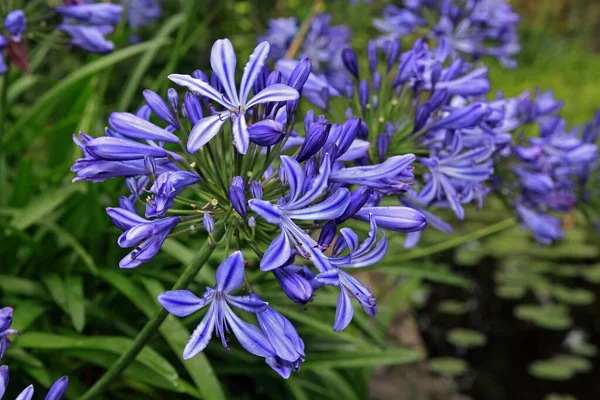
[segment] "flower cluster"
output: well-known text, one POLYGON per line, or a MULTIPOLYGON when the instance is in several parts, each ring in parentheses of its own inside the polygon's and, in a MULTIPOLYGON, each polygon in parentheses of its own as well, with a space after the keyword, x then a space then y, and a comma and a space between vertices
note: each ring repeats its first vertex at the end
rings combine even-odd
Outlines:
POLYGON ((580 201, 590 197, 591 193, 585 190, 593 172, 598 169, 598 150, 596 142, 600 128, 600 113, 582 129, 577 127, 568 130, 566 121, 557 115, 563 103, 554 99, 551 91, 542 94, 538 91, 534 99, 527 92, 515 99, 508 99, 507 103, 512 103, 513 117, 518 127, 530 131, 533 126, 537 127, 538 135, 523 137, 514 143, 511 149, 511 154, 515 160, 511 165, 511 177, 498 183, 504 195, 513 201, 519 217, 525 226, 532 231, 537 241, 547 245, 563 237, 559 218, 552 214, 569 212, 575 208, 580 201))
POLYGON ((171 74, 169 80, 189 90, 182 95, 174 88, 168 90, 166 100, 153 91, 144 91, 145 105, 135 114, 115 112, 110 115, 106 136, 94 138, 84 133, 73 139, 85 155, 72 166, 77 180, 96 182, 115 177, 124 177, 129 194, 120 198, 119 207, 106 209, 115 225, 123 231, 117 244, 133 250, 119 262, 122 268, 134 268, 152 259, 170 235, 195 232, 203 228, 211 245, 239 249, 222 262, 216 273, 216 285, 199 297, 188 291, 165 292, 158 301, 174 315, 186 316, 208 305, 208 311, 184 350, 184 358, 192 357, 205 349, 214 331, 227 348, 227 333, 230 329, 246 350, 265 359, 268 364, 285 378, 304 361, 304 345, 291 323, 254 293, 246 296, 231 295, 244 282, 245 264, 242 249, 251 249, 261 260, 256 264, 264 273, 272 274, 284 293, 295 303, 306 304, 322 286, 332 286, 340 289, 333 330, 339 331, 348 326, 353 316, 352 297, 372 317, 376 312, 376 300, 369 289, 347 271, 377 264, 387 252, 387 239, 381 228, 402 232, 418 232, 426 226, 425 216, 414 208, 403 206, 379 206, 381 195, 405 193, 412 186, 414 154, 381 157, 381 162, 368 165, 363 162, 371 145, 365 140, 364 124, 359 117, 349 117, 344 123, 333 123, 310 110, 304 117, 302 134, 295 130, 296 112, 300 98, 311 73, 311 61, 305 58, 298 62, 285 80, 278 69, 271 71, 266 63, 270 48, 268 42, 262 42, 254 49, 243 71, 239 88, 236 82, 236 55, 229 39, 220 39, 213 45, 210 59, 213 72, 210 77, 198 69, 190 75, 171 74), (359 235, 344 223, 351 219, 369 222, 368 236, 361 242, 359 235), (256 315, 258 326, 245 322, 234 313, 232 307, 256 315), (142 205, 145 210, 145 219, 137 211, 142 205))
MULTIPOLYGON (((112 32, 119 22, 123 11, 123 5, 104 2, 84 2, 76 0, 65 0, 65 5, 54 9, 59 14, 64 17, 64 22, 57 28, 71 37, 71 45, 93 53, 105 54, 111 52, 114 48, 114 43, 104 37, 112 32)), ((161 9, 158 0, 134 0, 127 3, 127 20, 130 27, 134 30, 148 25, 160 17, 161 9)), ((134 35, 133 40, 139 41, 134 35)))
MULTIPOLYGON (((360 138, 363 142, 363 153, 354 160, 362 166, 355 178, 374 192, 369 204, 378 204, 384 196, 397 195, 402 203, 425 214, 433 227, 448 233, 452 228, 425 208, 450 208, 460 220, 466 216, 462 205, 475 202, 481 205, 489 190, 483 184, 491 178, 494 170, 492 157, 509 145, 511 137, 504 132, 506 113, 501 104, 491 103, 482 98, 490 89, 486 68, 476 68, 461 59, 450 59, 451 50, 448 41, 442 38, 434 50, 422 39, 417 40, 411 49, 401 53, 399 39, 386 40, 381 49, 373 41, 367 47, 368 71, 359 71, 358 58, 353 50, 347 48, 343 53, 344 63, 356 81, 346 89, 348 101, 346 115, 361 115, 360 138), (396 168, 387 170, 380 168, 408 151, 422 155, 418 160, 420 165, 414 172, 420 175, 416 180, 421 186, 403 184, 396 168), (378 171, 377 179, 370 179, 364 170, 378 171)), ((418 242, 420 232, 412 232, 405 245, 410 248, 418 242)))
POLYGON ((387 5, 381 17, 374 20, 373 24, 383 35, 378 39, 382 43, 392 38, 402 37, 423 29, 434 39, 446 38, 455 54, 462 57, 469 57, 475 60, 487 55, 497 58, 503 65, 510 67, 516 66, 515 56, 520 50, 516 25, 519 21, 519 16, 513 10, 506 0, 469 0, 462 2, 455 2, 443 0, 403 0, 403 6, 387 5))
POLYGON ((277 62, 277 69, 282 73, 284 81, 288 79, 300 59, 309 58, 312 64, 312 72, 309 79, 304 86, 303 93, 312 103, 321 108, 326 109, 330 96, 339 96, 346 86, 349 80, 349 75, 344 67, 341 56, 342 51, 350 45, 351 35, 350 27, 343 25, 331 25, 332 15, 324 13, 314 15, 305 37, 294 59, 285 58, 293 41, 299 33, 300 25, 295 18, 285 18, 271 19, 268 23, 269 27, 265 33, 258 38, 259 43, 265 41, 271 45, 270 59, 277 62))
POLYGON ((6 51, 8 57, 15 66, 25 71, 28 69, 28 62, 26 45, 23 37, 27 24, 27 20, 23 10, 13 10, 6 15, 3 22, 3 28, 0 32, 0 76, 8 71, 8 67, 3 53, 6 51))

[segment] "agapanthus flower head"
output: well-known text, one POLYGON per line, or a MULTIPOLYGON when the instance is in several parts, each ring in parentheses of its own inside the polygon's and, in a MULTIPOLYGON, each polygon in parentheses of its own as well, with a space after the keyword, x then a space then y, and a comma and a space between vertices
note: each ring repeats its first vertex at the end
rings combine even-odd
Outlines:
MULTIPOLYGON (((184 350, 185 358, 192 357, 204 349, 215 331, 227 348, 227 332, 231 331, 249 352, 265 358, 267 364, 285 378, 304 361, 304 345, 290 322, 255 295, 235 296, 231 293, 243 284, 245 268, 256 268, 274 275, 282 291, 293 303, 307 304, 325 284, 336 286, 342 291, 335 330, 345 329, 351 319, 349 297, 355 297, 370 316, 374 315, 376 307, 369 289, 351 276, 349 269, 376 264, 386 254, 387 242, 384 235, 377 241, 377 227, 402 232, 418 232, 426 227, 425 216, 416 209, 404 206, 378 206, 383 196, 403 194, 415 184, 414 154, 390 154, 395 129, 386 126, 385 135, 389 136, 388 151, 376 147, 382 162, 370 163, 369 128, 361 118, 350 115, 345 121, 332 122, 310 110, 304 115, 304 131, 294 130, 300 93, 307 95, 311 86, 311 62, 306 59, 297 62, 285 73, 265 65, 270 46, 267 42, 257 45, 244 70, 239 91, 235 81, 236 58, 230 40, 222 39, 215 43, 211 55, 212 73, 208 75, 198 70, 188 75, 173 74, 169 79, 190 90, 184 94, 169 89, 165 100, 158 92, 143 92, 146 103, 137 113, 117 112, 110 114, 105 135, 94 138, 84 133, 73 139, 84 155, 72 167, 77 179, 97 182, 116 177, 123 177, 128 194, 119 197, 119 207, 107 208, 107 214, 122 232, 117 244, 132 251, 119 262, 121 268, 135 268, 155 257, 165 241, 171 236, 204 235, 210 247, 238 248, 217 268, 215 285, 199 297, 186 290, 170 291, 160 296, 160 303, 174 315, 186 316, 207 305, 208 311, 184 350), (371 223, 369 236, 360 246, 356 235, 343 225, 350 219, 371 223), (233 308, 256 314, 260 327, 245 322, 234 313, 233 308), (259 259, 255 264, 245 263, 241 250, 252 249, 259 259), (233 135, 217 134, 229 127, 233 135), (333 256, 327 252, 330 246, 334 247, 333 256)), ((430 125, 440 119, 428 114, 426 124, 430 125)), ((383 66, 371 60, 370 73, 383 66)), ((370 112, 366 104, 374 104, 368 95, 363 112, 370 112)))
POLYGON ((298 91, 284 84, 276 84, 268 86, 248 101, 248 97, 253 86, 265 63, 270 47, 267 42, 260 43, 254 50, 244 70, 239 92, 235 80, 236 58, 232 43, 227 39, 220 39, 213 46, 211 53, 211 65, 216 76, 223 89, 223 94, 203 80, 186 75, 173 74, 168 77, 177 84, 186 87, 196 94, 212 100, 223 106, 225 110, 203 119, 195 125, 188 140, 187 147, 190 152, 196 152, 216 135, 227 120, 231 119, 233 140, 238 151, 242 154, 247 153, 250 136, 246 119, 246 113, 254 106, 270 102, 294 100, 299 97, 298 91))

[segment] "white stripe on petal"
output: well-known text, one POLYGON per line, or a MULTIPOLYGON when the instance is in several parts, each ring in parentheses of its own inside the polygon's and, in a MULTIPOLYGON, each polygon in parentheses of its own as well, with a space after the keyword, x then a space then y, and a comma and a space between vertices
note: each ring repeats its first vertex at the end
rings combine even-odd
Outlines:
POLYGON ((239 101, 236 88, 235 72, 237 63, 234 49, 229 39, 219 39, 214 44, 211 51, 211 67, 221 83, 231 103, 236 105, 231 108, 237 108, 239 101))
POLYGON ((225 121, 230 117, 229 112, 225 112, 204 118, 197 123, 193 128, 190 134, 187 144, 187 148, 190 153, 194 153, 211 140, 220 130, 225 121))
POLYGON ((285 84, 275 84, 265 88, 253 97, 246 105, 246 109, 248 109, 255 105, 264 103, 269 102, 275 102, 284 101, 295 100, 299 98, 299 93, 293 88, 285 84))

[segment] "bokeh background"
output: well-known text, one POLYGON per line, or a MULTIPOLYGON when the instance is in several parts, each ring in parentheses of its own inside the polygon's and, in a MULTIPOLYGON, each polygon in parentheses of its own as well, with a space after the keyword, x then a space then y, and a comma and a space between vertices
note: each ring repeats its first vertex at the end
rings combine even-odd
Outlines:
MULTIPOLYGON (((153 339, 149 346, 171 363, 167 369, 149 355, 111 386, 106 399, 146 399, 199 398, 198 384, 217 385, 214 398, 249 399, 287 398, 306 399, 460 399, 493 400, 510 399, 600 399, 598 349, 600 342, 600 247, 597 235, 574 215, 565 220, 566 239, 553 247, 539 247, 510 220, 499 205, 490 204, 474 219, 459 225, 453 237, 428 231, 417 250, 398 250, 391 261, 364 277, 380 296, 381 312, 376 321, 361 319, 343 335, 333 336, 328 322, 320 321, 320 309, 335 306, 335 297, 323 296, 312 310, 287 309, 287 316, 305 324, 303 333, 312 347, 324 352, 303 365, 303 370, 286 383, 239 352, 228 353, 217 345, 209 348, 205 357, 186 370, 178 357, 188 329, 198 320, 186 320, 153 339), (387 359, 370 357, 368 344, 391 343, 428 353, 419 361, 409 351, 390 354, 387 359), (363 358, 344 359, 344 348, 364 346, 363 358), (179 377, 174 382, 171 367, 179 377)), ((40 32, 30 39, 30 73, 12 72, 2 80, 8 103, 2 105, 0 134, 0 304, 16 308, 15 327, 24 333, 6 355, 11 365, 11 391, 33 382, 46 387, 56 378, 67 373, 71 379, 70 398, 77 399, 102 373, 156 309, 155 295, 174 281, 183 263, 190 259, 195 248, 170 240, 159 257, 133 274, 116 267, 124 252, 116 244, 118 232, 103 211, 125 190, 117 182, 71 184, 70 165, 79 155, 71 135, 79 131, 99 136, 111 111, 133 111, 143 103, 141 92, 145 87, 164 94, 169 86, 167 73, 206 68, 211 44, 218 38, 229 37, 240 52, 248 55, 270 17, 308 15, 311 1, 167 0, 162 20, 143 32, 143 43, 130 47, 124 25, 113 35, 118 51, 104 56, 55 50, 64 46, 56 34, 40 32)), ((488 60, 493 88, 511 96, 537 88, 554 90, 555 96, 566 101, 562 116, 573 125, 589 120, 600 105, 600 3, 593 0, 521 0, 512 2, 522 17, 520 28, 522 49, 516 69, 503 69, 495 60, 488 60)), ((374 13, 365 3, 350 7, 345 0, 328 1, 324 11, 332 13, 334 22, 351 25, 355 47, 360 48, 376 33, 369 23, 374 13)), ((218 266, 220 254, 210 261, 218 266)), ((195 288, 204 287, 200 276, 195 288)))

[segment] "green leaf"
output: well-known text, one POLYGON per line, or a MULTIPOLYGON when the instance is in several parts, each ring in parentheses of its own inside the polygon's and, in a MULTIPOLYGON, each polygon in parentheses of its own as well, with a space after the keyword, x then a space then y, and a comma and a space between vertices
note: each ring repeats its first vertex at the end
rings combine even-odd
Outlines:
POLYGON ((475 347, 480 347, 484 346, 487 342, 486 335, 478 331, 460 328, 454 328, 447 333, 446 338, 448 342, 455 346, 460 347, 466 348, 475 347))
POLYGON ((16 310, 13 315, 13 320, 12 327, 17 330, 21 332, 25 332, 44 312, 46 308, 42 305, 36 302, 32 301, 25 301, 18 304, 16 310))
POLYGON ((58 274, 50 274, 43 277, 42 276, 42 280, 46 286, 56 304, 68 314, 67 297, 65 285, 58 274))
POLYGON ((84 186, 80 185, 69 185, 44 192, 44 193, 31 201, 14 216, 11 221, 11 225, 19 229, 23 230, 38 222, 54 211, 58 207, 62 204, 75 193, 83 190, 84 186))
POLYGON ((58 98, 69 89, 82 80, 92 76, 103 70, 115 65, 126 59, 168 44, 169 40, 162 38, 161 38, 121 49, 109 54, 96 59, 96 60, 84 65, 62 79, 55 85, 44 93, 32 107, 18 119, 12 128, 9 135, 5 135, 4 142, 7 143, 12 137, 22 130, 24 126, 34 120, 41 120, 51 113, 60 102, 56 102, 58 98))
POLYGON ((95 276, 98 272, 97 267, 93 259, 87 251, 73 235, 54 223, 46 220, 40 221, 40 225, 44 226, 54 233, 57 237, 64 241, 73 251, 76 254, 80 257, 83 262, 88 268, 90 272, 95 276))
POLYGON ((575 374, 575 370, 564 364, 560 364, 552 360, 538 360, 529 365, 528 370, 530 374, 537 378, 547 380, 568 380, 572 378, 575 374))
POLYGON ((325 384, 329 388, 335 392, 341 397, 345 400, 360 400, 349 382, 338 372, 332 369, 326 368, 320 368, 318 372, 318 376, 325 384))
MULTIPOLYGON (((126 111, 129 107, 141 80, 145 75, 152 62, 158 53, 159 48, 155 47, 144 55, 137 64, 136 67, 129 77, 126 84, 119 97, 119 101, 115 109, 117 110, 126 111)), ((181 25, 184 16, 181 14, 176 14, 162 24, 162 26, 158 32, 154 36, 154 40, 168 37, 177 27, 181 25)))
MULTIPOLYGON (((168 390, 173 392, 184 393, 196 398, 202 398, 199 392, 195 388, 185 381, 179 378, 173 380, 167 379, 162 375, 136 360, 124 371, 124 376, 133 380, 147 384, 157 388, 168 390)), ((107 369, 117 361, 118 357, 117 355, 95 350, 85 350, 69 350, 64 353, 67 355, 84 360, 107 369)))
POLYGON ((0 275, 0 287, 4 292, 9 293, 16 295, 20 295, 30 297, 47 297, 47 294, 44 290, 42 285, 38 283, 28 279, 20 278, 12 276, 4 275, 0 275))
MULTIPOLYGON (((126 351, 132 344, 133 340, 129 338, 121 337, 100 336, 90 337, 72 337, 54 334, 44 333, 26 333, 17 339, 14 345, 17 348, 24 348, 54 350, 97 350, 106 352, 111 354, 120 355, 126 351)), ((161 376, 176 385, 178 377, 177 372, 170 363, 150 347, 146 346, 136 358, 140 363, 153 370, 161 376)))
POLYGON ((514 310, 514 314, 518 319, 529 321, 543 328, 553 330, 565 330, 570 328, 573 323, 568 311, 567 307, 560 305, 543 305, 543 306, 527 304, 518 305, 514 310))
POLYGON ((302 370, 315 370, 319 371, 323 368, 355 368, 370 367, 388 365, 398 365, 417 362, 424 359, 425 355, 419 351, 407 348, 396 347, 392 347, 379 351, 374 351, 363 352, 323 353, 312 354, 302 365, 302 370))
MULTIPOLYGON (((169 238, 162 244, 161 251, 170 255, 185 265, 189 264, 194 256, 194 252, 177 241, 175 239, 169 238)), ((214 271, 207 265, 205 265, 200 272, 196 279, 203 283, 213 287, 215 283, 214 271)))
POLYGON ((434 372, 441 375, 453 377, 463 376, 468 370, 469 367, 466 361, 458 358, 448 357, 440 357, 428 360, 429 369, 434 372))
POLYGON ((65 289, 67 309, 72 321, 74 328, 80 333, 84 330, 86 317, 85 312, 83 285, 83 281, 81 276, 67 275, 65 282, 65 289))

